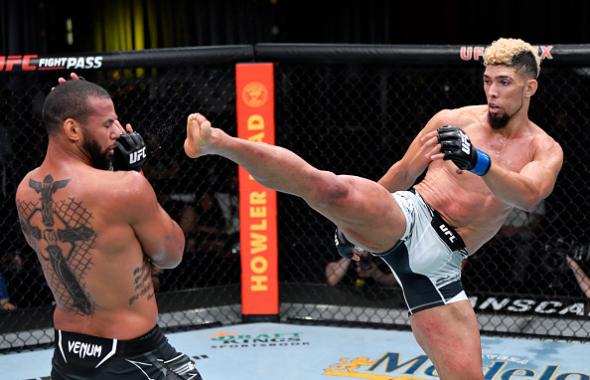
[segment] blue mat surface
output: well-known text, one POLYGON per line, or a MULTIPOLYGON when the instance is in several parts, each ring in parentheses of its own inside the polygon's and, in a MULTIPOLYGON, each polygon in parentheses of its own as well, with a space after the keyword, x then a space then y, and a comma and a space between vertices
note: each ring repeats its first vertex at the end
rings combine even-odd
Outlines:
MULTIPOLYGON (((303 380, 362 379, 385 380, 438 379, 431 363, 424 355, 410 332, 353 328, 330 327, 269 323, 256 323, 168 334, 169 339, 176 349, 195 358, 199 370, 205 380, 303 380)), ((585 343, 483 336, 482 341, 485 379, 590 380, 590 344, 585 343)), ((50 373, 51 349, 37 351, 0 355, 0 380, 47 379, 50 373)))

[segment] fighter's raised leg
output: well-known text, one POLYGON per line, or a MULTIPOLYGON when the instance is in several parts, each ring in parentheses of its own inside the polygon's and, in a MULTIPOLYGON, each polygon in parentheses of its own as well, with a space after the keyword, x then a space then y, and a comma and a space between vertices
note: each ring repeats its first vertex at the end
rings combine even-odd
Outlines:
POLYGON ((353 243, 373 252, 381 252, 390 249, 399 239, 405 231, 405 217, 387 189, 375 182, 355 176, 339 175, 313 167, 296 154, 284 148, 264 143, 250 141, 229 136, 224 131, 212 127, 210 122, 201 114, 190 114, 187 121, 187 135, 184 145, 185 153, 192 158, 209 154, 216 154, 229 159, 245 168, 258 182, 271 189, 301 197, 315 210, 335 223, 353 243))

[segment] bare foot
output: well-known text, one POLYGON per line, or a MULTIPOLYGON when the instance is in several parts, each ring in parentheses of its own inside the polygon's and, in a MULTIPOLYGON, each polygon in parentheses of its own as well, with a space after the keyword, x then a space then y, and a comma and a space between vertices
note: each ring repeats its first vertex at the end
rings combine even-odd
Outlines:
POLYGON ((203 148, 209 141, 212 131, 211 123, 202 115, 198 113, 189 114, 187 121, 187 130, 186 132, 187 136, 184 143, 184 150, 187 156, 191 158, 195 158, 204 154, 203 148))

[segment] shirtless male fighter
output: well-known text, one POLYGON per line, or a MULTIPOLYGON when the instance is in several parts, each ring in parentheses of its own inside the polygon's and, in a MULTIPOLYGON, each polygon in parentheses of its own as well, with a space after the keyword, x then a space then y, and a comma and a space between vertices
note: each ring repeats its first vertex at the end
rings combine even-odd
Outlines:
POLYGON ((359 177, 340 175, 316 169, 292 152, 281 147, 235 138, 216 128, 199 113, 188 115, 185 153, 192 158, 210 154, 223 156, 242 166, 260 183, 272 189, 301 197, 315 210, 337 225, 336 243, 340 253, 358 260, 352 253, 353 244, 374 253, 390 266, 402 288, 410 312, 412 329, 417 341, 433 362, 441 379, 483 379, 480 337, 476 316, 462 288, 460 280, 460 264, 465 257, 474 253, 498 231, 512 207, 529 210, 552 192, 563 161, 563 154, 560 145, 527 117, 530 101, 537 89, 540 61, 537 51, 530 44, 514 39, 499 39, 485 50, 484 90, 489 104, 441 111, 432 118, 414 140, 401 160, 394 164, 379 183, 359 177), (425 179, 406 192, 426 169, 425 179))
POLYGON ((48 135, 48 145, 43 163, 24 177, 17 189, 16 202, 21 228, 28 243, 36 253, 56 303, 54 314, 55 346, 52 364, 51 379, 201 379, 192 360, 172 347, 156 324, 158 312, 151 276, 152 264, 165 269, 176 267, 181 261, 184 248, 184 236, 180 228, 158 204, 154 191, 146 179, 137 171, 145 156, 145 148, 127 149, 135 143, 140 143, 128 124, 126 133, 118 120, 111 97, 102 87, 84 80, 61 81, 48 95, 43 106, 43 119, 48 135), (113 163, 115 171, 108 170, 113 163))

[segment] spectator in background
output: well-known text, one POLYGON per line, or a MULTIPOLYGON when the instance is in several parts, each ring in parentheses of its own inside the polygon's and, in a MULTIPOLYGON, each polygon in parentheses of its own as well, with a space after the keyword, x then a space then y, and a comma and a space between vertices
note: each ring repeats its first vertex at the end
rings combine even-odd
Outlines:
POLYGON ((226 243, 224 251, 229 252, 232 254, 239 254, 239 230, 240 226, 239 215, 239 203, 238 192, 239 190, 238 175, 233 175, 228 179, 228 183, 223 190, 215 193, 214 196, 221 209, 225 222, 225 227, 224 231, 226 235, 226 243))
POLYGON ((16 309, 16 307, 12 302, 11 304, 7 286, 6 281, 2 272, 0 272, 0 311, 12 311, 16 309))
POLYGON ((10 191, 7 189, 8 177, 7 169, 8 169, 13 152, 11 143, 11 139, 9 134, 8 129, 0 125, 0 195, 6 198, 10 191))
POLYGON ((502 244, 502 249, 509 248, 510 256, 514 260, 511 264, 510 279, 512 283, 520 285, 528 283, 527 278, 531 272, 527 270, 530 263, 534 248, 533 244, 536 238, 538 226, 546 214, 545 200, 538 204, 529 212, 519 209, 513 208, 507 217, 499 232, 497 237, 498 243, 502 244))
POLYGON ((172 152, 166 151, 161 148, 162 143, 155 134, 147 134, 145 137, 146 145, 150 154, 149 159, 142 169, 145 176, 153 187, 157 197, 158 201, 167 212, 171 215, 173 219, 178 220, 182 206, 178 206, 183 202, 173 199, 172 194, 178 191, 178 179, 179 165, 172 152))
POLYGON ((387 273, 380 268, 378 264, 369 253, 363 250, 355 247, 354 252, 362 259, 358 262, 344 257, 336 261, 330 262, 326 265, 325 272, 327 282, 330 287, 339 284, 353 285, 357 287, 362 287, 366 285, 378 284, 389 287, 395 286, 396 280, 392 272, 387 273))
MULTIPOLYGON (((8 129, 5 127, 0 125, 0 203, 2 208, 6 210, 5 202, 11 201, 9 195, 11 191, 7 186, 10 182, 8 172, 10 165, 11 158, 13 157, 13 152, 10 135, 8 129)), ((6 279, 4 276, 4 271, 6 268, 6 264, 10 259, 6 260, 7 256, 3 253, 2 261, 0 263, 0 311, 11 311, 16 309, 16 307, 10 300, 6 279)))
POLYGON ((185 234, 186 240, 186 252, 195 253, 217 253, 221 251, 226 244, 225 227, 225 221, 222 210, 214 196, 210 192, 206 192, 197 197, 196 205, 188 205, 184 207, 179 223, 185 234))
POLYGON ((0 311, 14 311, 17 307, 11 299, 8 289, 8 284, 11 278, 13 279, 22 270, 23 264, 22 260, 18 251, 3 250, 3 252, 0 258, 0 311))

